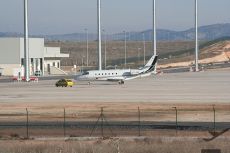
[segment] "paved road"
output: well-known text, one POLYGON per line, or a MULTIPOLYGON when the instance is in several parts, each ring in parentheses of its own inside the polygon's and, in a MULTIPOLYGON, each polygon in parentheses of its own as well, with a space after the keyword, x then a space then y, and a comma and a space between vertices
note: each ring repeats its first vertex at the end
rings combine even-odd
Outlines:
MULTIPOLYGON (((214 129, 213 122, 178 122, 178 125, 176 126, 175 122, 149 122, 145 121, 140 123, 139 125, 139 122, 126 122, 122 121, 118 122, 110 122, 108 121, 103 124, 104 128, 123 129, 127 129, 125 130, 132 129, 136 129, 140 127, 142 129, 158 129, 165 130, 163 129, 172 130, 170 129, 186 130, 205 131, 214 129)), ((69 121, 65 122, 65 127, 68 128, 74 129, 76 128, 88 130, 90 131, 91 130, 95 127, 101 128, 101 122, 95 125, 95 121, 91 122, 67 122, 69 121)), ((63 127, 64 122, 30 122, 28 127, 35 129, 46 129, 48 128, 53 129, 51 128, 62 129, 63 127)), ((11 129, 22 127, 26 127, 26 123, 24 122, 1 122, 0 126, 0 130, 8 128, 11 129)), ((228 122, 217 122, 216 125, 216 130, 221 130, 230 129, 230 123, 228 122)))
POLYGON ((7 102, 16 102, 38 103, 59 102, 63 103, 70 102, 137 102, 166 103, 230 103, 230 73, 227 69, 226 71, 191 73, 177 73, 163 74, 147 78, 141 78, 125 82, 125 85, 117 85, 116 83, 102 82, 96 82, 89 86, 86 82, 77 82, 77 85, 72 88, 56 88, 54 84, 56 80, 45 81, 41 81, 38 83, 0 83, 0 103, 7 102))

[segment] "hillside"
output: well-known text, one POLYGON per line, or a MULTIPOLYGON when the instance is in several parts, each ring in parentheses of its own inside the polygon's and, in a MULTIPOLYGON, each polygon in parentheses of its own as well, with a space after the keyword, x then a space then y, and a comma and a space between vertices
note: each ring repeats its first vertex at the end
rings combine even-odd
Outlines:
MULTIPOLYGON (((221 62, 230 61, 230 38, 222 38, 224 39, 220 39, 213 41, 208 42, 201 45, 200 44, 199 63, 205 64, 210 63, 221 62)), ((167 59, 161 60, 159 67, 163 68, 168 67, 187 66, 194 64, 194 57, 195 59, 194 53, 194 49, 192 49, 188 50, 171 53, 175 55, 171 59, 167 59)))
MULTIPOLYGON (((194 41, 170 41, 168 42, 164 41, 157 43, 157 50, 160 58, 159 62, 159 66, 163 67, 178 66, 188 66, 193 62, 194 58, 194 41)), ((199 56, 201 60, 201 63, 205 63, 225 61, 229 61, 230 49, 230 38, 228 37, 215 40, 206 42, 201 42, 200 47, 200 52, 199 56)), ((76 64, 81 67, 83 61, 84 67, 86 64, 86 43, 80 42, 70 42, 50 41, 45 44, 48 46, 61 46, 61 51, 64 53, 69 53, 71 58, 62 59, 62 66, 72 66, 76 64)), ((117 65, 118 67, 123 68, 124 66, 124 42, 120 41, 108 41, 107 44, 107 65, 113 66, 117 65)), ((127 59, 128 67, 135 68, 143 65, 144 61, 143 42, 127 42, 127 59)), ((98 58, 97 49, 97 42, 89 42, 89 66, 97 66, 97 56, 98 58)), ((148 60, 152 54, 152 49, 151 42, 146 42, 146 60, 148 60)), ((104 44, 102 44, 102 59, 104 64, 104 44)))
MULTIPOLYGON (((204 40, 211 40, 218 39, 218 38, 230 36, 230 23, 225 23, 227 24, 216 24, 204 26, 199 27, 199 39, 204 40)), ((181 40, 185 41, 190 41, 194 39, 194 32, 195 30, 196 29, 192 28, 187 30, 181 31, 176 31, 164 29, 158 29, 157 32, 157 40, 160 41, 181 41, 181 40)), ((54 35, 31 35, 31 37, 42 37, 50 41, 80 41, 82 42, 86 40, 86 36, 85 32, 81 32, 83 33, 62 34, 54 35)), ((127 33, 126 37, 128 41, 139 41, 143 40, 143 34, 144 32, 146 42, 147 41, 151 41, 152 39, 152 29, 148 29, 150 30, 146 30, 139 32, 127 32, 127 33)), ((124 33, 117 33, 115 34, 107 34, 107 39, 111 41, 112 40, 114 40, 119 41, 124 40, 124 33)), ((14 33, 6 33, 0 32, 0 37, 17 37, 22 36, 22 34, 14 33)), ((97 39, 97 35, 94 33, 89 33, 89 37, 88 37, 90 41, 94 41, 97 39)))
MULTIPOLYGON (((46 46, 61 46, 61 51, 64 53, 69 53, 71 58, 69 59, 63 59, 62 61, 62 65, 67 66, 71 66, 75 64, 79 65, 80 67, 82 64, 82 58, 83 60, 84 65, 86 65, 86 43, 82 42, 70 42, 50 41, 46 43, 46 46)), ((107 65, 111 65, 112 66, 117 65, 122 67, 122 64, 124 64, 124 54, 125 56, 124 49, 124 42, 122 41, 111 41, 107 42, 107 65)), ((144 63, 144 59, 143 42, 129 41, 131 42, 127 42, 127 62, 129 63, 129 67, 131 67, 142 66, 144 63)), ((158 47, 157 47, 160 54, 165 55, 176 52, 182 50, 186 50, 194 47, 194 43, 190 41, 171 41, 169 42, 159 42, 157 43, 158 47)), ((89 65, 92 66, 96 66, 98 62, 97 43, 95 42, 90 42, 89 45, 89 65)), ((146 59, 147 61, 150 56, 152 56, 152 43, 150 42, 146 42, 146 59)), ((104 52, 105 48, 104 47, 104 42, 102 45, 102 58, 104 64, 104 52)))

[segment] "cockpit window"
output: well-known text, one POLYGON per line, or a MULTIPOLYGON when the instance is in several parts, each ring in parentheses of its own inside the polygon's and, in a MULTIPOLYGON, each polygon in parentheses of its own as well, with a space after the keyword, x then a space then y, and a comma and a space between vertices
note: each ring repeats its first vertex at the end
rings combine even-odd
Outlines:
POLYGON ((85 72, 81 75, 89 75, 89 72, 85 72))

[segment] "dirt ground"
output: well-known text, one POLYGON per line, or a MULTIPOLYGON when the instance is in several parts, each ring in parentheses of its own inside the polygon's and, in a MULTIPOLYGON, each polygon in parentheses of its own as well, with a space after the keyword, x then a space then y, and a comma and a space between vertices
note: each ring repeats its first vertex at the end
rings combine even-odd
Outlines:
POLYGON ((62 141, 64 140, 55 141, 0 141, 0 152, 3 153, 53 153, 96 153, 160 153, 199 153, 203 150, 218 150, 223 153, 229 153, 230 151, 229 142, 225 139, 220 139, 210 142, 206 142, 201 139, 191 138, 193 139, 187 139, 179 138, 181 139, 165 138, 157 138, 153 139, 145 138, 138 139, 138 138, 131 138, 127 139, 113 139, 103 140, 97 139, 99 140, 77 141, 62 141))

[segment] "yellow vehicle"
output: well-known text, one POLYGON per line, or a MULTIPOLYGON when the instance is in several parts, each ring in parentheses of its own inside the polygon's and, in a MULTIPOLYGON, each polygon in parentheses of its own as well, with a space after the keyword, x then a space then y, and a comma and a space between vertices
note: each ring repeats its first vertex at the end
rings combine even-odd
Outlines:
POLYGON ((73 87, 74 83, 72 80, 66 79, 62 79, 58 81, 57 81, 55 85, 57 86, 55 87, 73 87))

